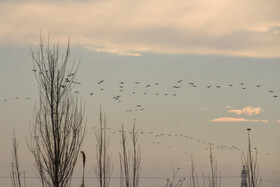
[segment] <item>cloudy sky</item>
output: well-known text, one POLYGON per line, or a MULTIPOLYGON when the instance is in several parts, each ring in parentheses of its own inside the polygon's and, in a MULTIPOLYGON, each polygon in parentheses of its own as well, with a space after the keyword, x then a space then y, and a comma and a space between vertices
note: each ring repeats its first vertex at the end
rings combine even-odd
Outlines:
MULTIPOLYGON (((87 168, 88 184, 95 183, 93 168, 95 158, 94 133, 93 126, 97 127, 99 106, 107 114, 114 164, 114 176, 118 177, 119 134, 116 133, 123 122, 128 130, 136 119, 138 129, 143 133, 140 137, 142 156, 142 176, 155 178, 143 178, 142 185, 147 186, 163 185, 166 177, 172 174, 172 166, 182 168, 180 175, 189 176, 190 157, 192 153, 199 174, 208 172, 209 160, 209 142, 214 144, 214 153, 223 176, 222 185, 232 187, 240 184, 240 171, 242 167, 240 158, 247 148, 247 128, 251 128, 252 143, 259 153, 260 170, 265 186, 279 186, 280 166, 280 109, 280 0, 226 0, 222 1, 212 0, 144 0, 140 1, 128 0, 38 1, 33 0, 13 1, 1 0, 0 6, 0 112, 1 137, 0 146, 4 153, 0 154, 0 186, 9 186, 9 178, 12 129, 15 129, 20 143, 20 157, 22 168, 29 177, 37 176, 33 168, 33 159, 25 143, 29 135, 29 127, 34 121, 33 109, 38 103, 38 93, 30 53, 30 47, 35 51, 40 33, 46 38, 50 32, 51 43, 60 43, 62 54, 69 36, 71 45, 71 61, 80 60, 80 64, 77 78, 81 85, 75 88, 84 104, 86 111, 88 132, 83 149, 88 155, 88 164, 87 168), (119 94, 121 102, 116 102, 113 98, 119 94), (105 80, 101 85, 97 82, 101 80, 105 80)), ((28 185, 35 184, 36 178, 28 178, 28 185)), ((73 184, 79 184, 80 178, 73 178, 73 184)), ((76 177, 80 176, 79 162, 76 177)), ((114 178, 112 186, 117 183, 114 178)))

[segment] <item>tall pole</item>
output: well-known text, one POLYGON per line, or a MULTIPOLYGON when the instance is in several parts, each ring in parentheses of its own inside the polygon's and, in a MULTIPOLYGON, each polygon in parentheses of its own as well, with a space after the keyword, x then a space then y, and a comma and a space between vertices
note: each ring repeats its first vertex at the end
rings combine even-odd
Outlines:
POLYGON ((249 127, 247 130, 248 134, 248 138, 249 148, 249 160, 251 173, 251 177, 252 187, 255 187, 254 180, 254 176, 252 162, 251 152, 250 137, 250 133, 249 133, 251 129, 249 127))
POLYGON ((84 187, 84 178, 85 168, 86 156, 84 152, 85 151, 81 151, 82 156, 83 160, 83 169, 82 178, 82 182, 81 187, 84 187))

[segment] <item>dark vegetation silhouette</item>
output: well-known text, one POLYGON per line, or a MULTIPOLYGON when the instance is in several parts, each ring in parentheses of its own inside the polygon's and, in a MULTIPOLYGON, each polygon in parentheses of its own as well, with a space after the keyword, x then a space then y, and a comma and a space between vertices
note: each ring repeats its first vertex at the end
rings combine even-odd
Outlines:
POLYGON ((212 148, 212 144, 210 144, 210 167, 211 173, 206 176, 205 177, 203 173, 203 181, 204 187, 220 187, 221 181, 221 174, 222 173, 218 172, 217 167, 217 161, 216 161, 214 156, 213 155, 212 148))
POLYGON ((120 157, 120 186, 123 187, 139 187, 140 178, 141 172, 141 160, 140 145, 138 144, 139 132, 139 131, 135 129, 136 123, 135 125, 135 120, 134 123, 133 128, 131 132, 132 149, 131 151, 128 147, 127 134, 124 128, 124 125, 122 125, 121 134, 121 141, 122 153, 121 151, 119 155, 120 157))
POLYGON ((80 103, 78 98, 73 94, 73 87, 78 83, 75 79, 78 66, 74 67, 74 64, 69 69, 70 45, 70 39, 68 42, 65 53, 63 56, 59 49, 59 45, 49 43, 49 38, 45 42, 43 36, 40 36, 38 49, 36 50, 31 49, 31 55, 33 63, 35 76, 38 84, 39 94, 39 103, 35 110, 35 121, 30 130, 31 139, 28 142, 28 146, 34 157, 37 170, 40 176, 42 185, 44 187, 65 187, 70 186, 73 172, 85 135, 85 129, 83 125, 84 114, 84 110, 80 103))
POLYGON ((180 170, 180 167, 179 167, 175 170, 174 171, 174 167, 172 167, 172 171, 173 173, 171 178, 167 178, 164 187, 182 187, 184 183, 186 178, 185 177, 181 177, 177 178, 179 177, 177 176, 180 170))
MULTIPOLYGON (((19 165, 19 161, 18 150, 19 144, 16 138, 15 132, 13 129, 12 147, 13 145, 12 156, 12 160, 11 167, 12 171, 10 173, 12 186, 15 187, 22 187, 22 183, 20 175, 21 175, 20 167, 19 165)), ((25 187, 25 176, 24 177, 24 187, 25 187)), ((25 175, 25 173, 23 174, 25 175)))
POLYGON ((195 167, 193 161, 193 157, 191 154, 191 172, 189 176, 189 179, 187 185, 189 187, 199 187, 198 175, 197 174, 195 171, 195 167))
POLYGON ((112 174, 112 170, 111 155, 109 155, 108 151, 109 143, 110 145, 109 138, 107 136, 106 119, 106 115, 103 117, 102 113, 100 108, 100 113, 99 122, 100 126, 99 127, 95 132, 96 132, 95 137, 96 135, 96 156, 97 160, 96 161, 97 163, 94 169, 95 169, 95 174, 97 178, 100 187, 107 187, 109 186, 112 174))

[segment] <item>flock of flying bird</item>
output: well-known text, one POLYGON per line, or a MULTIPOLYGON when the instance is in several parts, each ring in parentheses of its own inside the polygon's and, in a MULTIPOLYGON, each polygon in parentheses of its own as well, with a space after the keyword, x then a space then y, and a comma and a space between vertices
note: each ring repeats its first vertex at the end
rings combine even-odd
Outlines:
MULTIPOLYGON (((207 89, 220 89, 226 86, 231 87, 238 86, 240 89, 245 90, 249 88, 248 85, 244 83, 235 84, 219 85, 209 85, 199 86, 193 82, 186 82, 183 80, 178 80, 173 85, 169 87, 169 92, 162 92, 162 93, 154 91, 153 95, 158 96, 162 95, 163 96, 173 96, 173 97, 177 96, 176 90, 187 86, 191 88, 199 88, 203 87, 207 89)), ((151 144, 159 144, 164 143, 159 139, 162 137, 170 137, 183 138, 187 140, 195 141, 204 145, 210 145, 218 149, 239 150, 241 149, 236 146, 218 145, 214 143, 183 134, 173 134, 157 133, 152 131, 148 132, 140 131, 140 135, 149 135, 154 136, 154 140, 151 144)), ((150 94, 149 89, 152 89, 152 87, 159 87, 161 83, 157 82, 148 84, 137 81, 132 82, 132 84, 138 87, 138 91, 128 91, 125 89, 127 84, 120 80, 117 84, 117 92, 119 93, 112 96, 112 100, 117 103, 121 103, 123 99, 123 93, 126 91, 133 95, 137 94, 141 94, 145 95, 150 94)), ((96 91, 90 91, 89 94, 90 96, 94 96, 100 92, 104 92, 108 89, 106 86, 106 80, 101 80, 97 82, 97 86, 94 90, 96 91)), ((139 111, 143 111, 144 107, 140 104, 137 104, 134 108, 130 109, 125 109, 125 112, 139 111)), ((267 89, 266 92, 273 98, 278 98, 276 91, 271 89, 267 89)), ((15 97, 12 99, 17 100, 23 99, 26 100, 30 100, 30 97, 15 97)), ((72 84, 80 86, 82 85, 80 82, 72 80, 72 84)), ((69 77, 73 77, 73 74, 69 74, 64 81, 69 83, 69 77)), ((258 85, 254 85, 250 87, 250 88, 254 87, 258 89, 262 87, 259 83, 258 85)), ((122 133, 120 131, 113 131, 112 134, 122 133)), ((80 91, 76 90, 75 89, 74 93, 79 95, 80 91)), ((4 98, 2 102, 8 102, 8 99, 4 98)), ((168 148, 171 148, 171 145, 168 145, 168 148)), ((209 148, 205 146, 205 150, 209 148)), ((114 93, 111 90, 110 93, 114 93)), ((110 128, 107 129, 110 130, 110 128)), ((187 151, 184 152, 187 153, 187 151)))
MULTIPOLYGON (((125 93, 128 94, 137 95, 135 94, 146 95, 152 95, 150 94, 157 96, 172 96, 174 97, 178 95, 177 91, 182 88, 187 87, 185 86, 192 88, 221 89, 224 87, 231 87, 238 86, 240 90, 244 90, 255 87, 255 88, 259 89, 264 86, 259 84, 251 86, 247 85, 244 83, 235 84, 219 85, 207 85, 199 86, 193 82, 189 82, 185 83, 184 82, 183 80, 177 80, 173 85, 168 87, 169 91, 170 92, 163 92, 158 90, 160 89, 154 90, 156 89, 150 90, 153 88, 159 88, 160 84, 160 83, 157 82, 148 84, 144 83, 139 82, 141 81, 136 81, 129 85, 130 89, 126 89, 125 90, 126 86, 125 82, 121 81, 117 83, 117 89, 118 89, 116 94, 112 96, 112 100, 118 103, 120 103, 123 101, 125 93)), ((105 80, 101 80, 97 82, 97 86, 94 90, 89 92, 90 97, 91 96, 98 95, 98 91, 103 93, 108 89, 105 84, 106 82, 105 80)), ((125 109, 126 112, 138 111, 142 111, 145 109, 140 104, 135 107, 131 109, 125 109)), ((266 91, 269 95, 269 96, 273 98, 277 98, 279 97, 276 92, 276 91, 271 89, 267 89, 266 91)), ((110 89, 110 93, 114 93, 111 91, 110 89)), ((77 90, 76 93, 80 93, 77 90)))
MULTIPOLYGON (((171 141, 165 139, 176 138, 177 140, 190 141, 192 142, 190 143, 197 143, 201 144, 203 150, 209 150, 211 145, 211 149, 224 150, 238 151, 242 151, 241 148, 234 145, 220 145, 209 141, 184 134, 178 133, 161 133, 153 131, 138 131, 139 136, 151 136, 154 140, 150 143, 156 145, 160 145, 160 144, 170 149, 172 148, 171 141)), ((120 130, 113 130, 110 128, 105 129, 110 132, 113 135, 121 134, 123 132, 120 130)), ((182 153, 186 154, 189 152, 186 150, 182 150, 182 153)), ((132 131, 124 131, 125 133, 132 134, 132 131)), ((256 153, 260 153, 257 149, 256 147, 255 149, 256 153)), ((95 126, 93 126, 93 130, 97 130, 95 126)), ((265 153, 265 155, 270 155, 270 153, 265 153)))
MULTIPOLYGON (((209 85, 199 86, 193 82, 189 82, 185 83, 184 82, 183 80, 179 80, 175 82, 176 83, 169 88, 173 89, 172 93, 164 92, 165 93, 155 92, 154 95, 159 96, 159 95, 168 96, 177 96, 176 90, 182 88, 187 85, 192 88, 203 88, 212 89, 210 88, 220 89, 226 86, 230 87, 234 87, 236 85, 232 84, 229 84, 221 86, 222 85, 209 85)), ((143 90, 138 92, 134 91, 131 91, 131 94, 135 95, 136 94, 140 94, 147 95, 152 87, 157 87, 161 84, 157 82, 148 84, 141 83, 140 81, 135 81, 134 84, 140 86, 143 90)), ((122 94, 125 90, 125 82, 121 81, 118 84, 119 93, 117 94, 112 97, 113 101, 117 102, 118 103, 122 102, 122 94)), ((101 80, 96 83, 99 87, 94 90, 89 92, 89 95, 92 96, 97 95, 98 91, 102 92, 106 91, 104 84, 107 82, 105 80, 101 80)), ((32 98, 28 97, 23 97, 21 98, 17 96, 14 97, 9 99, 8 98, 4 98, 0 99, 4 102, 6 102, 9 100, 20 100, 26 99, 24 100, 29 100, 32 98)), ((266 89, 267 93, 273 98, 277 98, 280 96, 275 92, 277 91, 270 89, 266 89)), ((248 85, 244 83, 239 83, 237 86, 243 90, 244 90, 248 89, 248 85)), ((142 111, 145 109, 140 107, 138 107, 142 105, 138 105, 134 110, 138 111, 142 111)), ((65 83, 69 81, 69 77, 73 76, 73 74, 69 74, 65 79, 65 83)), ((76 85, 81 86, 81 83, 77 81, 72 81, 72 83, 76 85)), ((257 85, 253 85, 253 87, 258 88, 262 87, 264 86, 259 84, 257 85)), ((133 111, 133 109, 127 109, 124 111, 129 112, 133 111)), ((75 94, 79 94, 81 92, 77 90, 74 91, 75 94)))

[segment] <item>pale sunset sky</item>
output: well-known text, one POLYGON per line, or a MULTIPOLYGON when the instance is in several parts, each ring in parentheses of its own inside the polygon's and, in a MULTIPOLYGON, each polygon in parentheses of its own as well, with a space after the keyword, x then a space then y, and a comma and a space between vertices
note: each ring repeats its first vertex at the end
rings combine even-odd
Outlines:
MULTIPOLYGON (((37 50, 40 33, 47 39, 50 33, 50 43, 60 43, 61 54, 65 53, 65 46, 70 36, 71 53, 70 64, 75 60, 80 62, 77 79, 81 84, 74 88, 85 107, 85 122, 87 133, 82 149, 87 154, 86 173, 86 186, 97 185, 93 167, 96 162, 95 130, 98 126, 99 107, 106 115, 113 165, 113 177, 110 183, 112 187, 119 186, 119 168, 120 136, 118 132, 123 124, 127 130, 131 129, 135 118, 140 134, 139 141, 142 157, 140 187, 164 186, 167 177, 172 177, 172 168, 180 167, 179 176, 188 177, 190 173, 191 154, 199 177, 209 172, 209 143, 213 143, 213 150, 221 176, 221 187, 240 187, 241 158, 243 153, 247 154, 247 128, 251 128, 251 137, 252 149, 258 151, 259 170, 265 187, 280 187, 280 23, 280 0, 274 0, 126 0, 84 0, 80 1, 70 0, 55 1, 25 0, 0 0, 0 139, 0 186, 11 186, 10 177, 13 128, 19 142, 19 156, 21 171, 25 171, 27 187, 41 186, 34 164, 34 159, 26 144, 29 134, 30 127, 34 122, 34 108, 39 104, 37 83, 34 75, 30 49, 37 50), (118 101, 112 98, 119 96, 118 101)), ((81 171, 82 161, 79 157, 72 181, 72 186, 78 186, 81 181, 81 171)), ((199 186, 203 186, 202 179, 199 186)))

